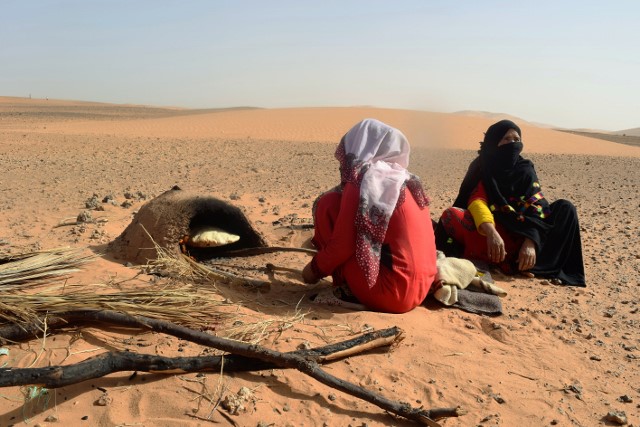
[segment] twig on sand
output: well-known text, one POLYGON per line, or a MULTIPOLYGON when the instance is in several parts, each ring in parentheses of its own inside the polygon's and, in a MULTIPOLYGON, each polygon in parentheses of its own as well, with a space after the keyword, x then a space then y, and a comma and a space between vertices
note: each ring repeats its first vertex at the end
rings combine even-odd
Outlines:
POLYGON ((228 272, 212 266, 210 265, 201 264, 201 269, 206 270, 212 274, 210 275, 216 276, 221 279, 239 282, 258 288, 269 287, 269 282, 259 279, 254 279, 228 272))
POLYGON ((534 381, 538 380, 539 379, 528 376, 512 371, 508 371, 508 374, 520 376, 520 377, 534 381))
POLYGON ((66 218, 61 221, 52 228, 57 228, 67 226, 73 226, 78 225, 82 222, 76 221, 78 220, 74 217, 69 217, 71 218, 66 218))
POLYGON ((265 267, 266 267, 267 272, 272 273, 277 271, 294 273, 299 275, 302 276, 302 270, 287 267, 277 266, 271 263, 267 263, 265 267))
POLYGON ((292 247, 270 246, 272 247, 260 247, 240 249, 231 251, 225 252, 225 257, 235 257, 250 256, 273 253, 278 252, 297 252, 306 253, 310 255, 313 255, 317 253, 317 250, 313 249, 292 247))
POLYGON ((55 228, 70 226, 74 226, 78 225, 87 224, 106 223, 109 222, 108 218, 102 217, 93 219, 88 221, 84 220, 79 220, 73 217, 64 219, 54 226, 52 227, 55 228))

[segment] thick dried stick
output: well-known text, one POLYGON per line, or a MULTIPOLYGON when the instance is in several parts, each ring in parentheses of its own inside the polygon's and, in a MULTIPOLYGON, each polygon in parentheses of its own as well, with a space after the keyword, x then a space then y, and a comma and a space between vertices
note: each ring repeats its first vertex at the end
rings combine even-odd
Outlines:
MULTIPOLYGON (((64 366, 52 366, 44 368, 0 368, 0 387, 28 385, 36 385, 50 389, 62 387, 121 371, 135 371, 170 374, 192 372, 219 372, 224 365, 224 372, 238 372, 257 371, 278 368, 275 364, 243 356, 233 355, 219 356, 181 357, 173 358, 122 351, 123 352, 106 352, 78 363, 64 366)), ((402 331, 396 327, 371 332, 349 340, 308 350, 298 350, 283 354, 295 354, 320 363, 332 361, 379 347, 390 345, 402 339, 402 331)))

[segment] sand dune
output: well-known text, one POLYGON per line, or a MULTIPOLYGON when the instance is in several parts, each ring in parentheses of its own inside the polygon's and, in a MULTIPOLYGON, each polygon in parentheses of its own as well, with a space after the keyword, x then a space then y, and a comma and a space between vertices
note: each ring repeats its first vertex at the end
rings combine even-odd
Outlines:
POLYGON ((635 136, 640 137, 640 128, 631 128, 633 129, 628 129, 616 132, 616 134, 621 135, 635 136))
MULTIPOLYGON (((95 135, 116 133, 128 137, 186 138, 206 139, 214 136, 231 139, 268 139, 286 141, 336 142, 351 125, 364 118, 371 117, 376 118, 402 130, 407 136, 414 147, 476 150, 482 137, 482 129, 486 129, 496 119, 484 117, 405 110, 397 110, 373 108, 309 108, 287 109, 246 109, 196 113, 187 115, 170 116, 172 110, 160 109, 146 109, 148 115, 168 114, 168 117, 131 119, 134 113, 141 114, 136 107, 128 107, 131 115, 125 120, 94 120, 66 122, 62 121, 42 124, 42 131, 69 134, 85 133, 95 135)), ((526 151, 531 153, 588 154, 639 157, 640 149, 597 139, 521 124, 526 151)), ((69 106, 73 103, 60 101, 60 106, 69 106)), ((99 105, 87 103, 87 109, 99 105)), ((39 131, 28 126, 24 129, 39 131)), ((29 104, 23 100, 19 105, 29 104)), ((126 107, 121 114, 128 113, 126 107)))

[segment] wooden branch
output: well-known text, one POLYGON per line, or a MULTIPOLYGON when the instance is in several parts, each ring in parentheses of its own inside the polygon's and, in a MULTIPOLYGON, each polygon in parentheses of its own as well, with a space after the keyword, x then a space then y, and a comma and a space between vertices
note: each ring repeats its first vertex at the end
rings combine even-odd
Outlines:
POLYGON ((260 279, 256 279, 250 278, 225 271, 207 264, 201 264, 199 268, 206 270, 213 275, 218 277, 224 280, 241 282, 252 286, 257 289, 266 288, 270 286, 269 282, 260 279))
MULTIPOLYGON (((36 322, 27 324, 21 324, 15 323, 0 325, 0 345, 5 345, 9 343, 14 343, 26 341, 37 337, 44 331, 45 327, 44 323, 40 319, 36 322)), ((46 329, 51 330, 61 329, 68 326, 73 326, 75 321, 71 319, 65 319, 58 317, 52 317, 47 320, 46 329)))
POLYGON ((106 310, 104 311, 76 311, 59 315, 63 318, 71 317, 130 327, 141 327, 190 341, 201 345, 213 347, 226 352, 271 363, 281 368, 292 368, 304 373, 324 384, 374 404, 389 412, 431 427, 439 425, 432 418, 457 417, 466 413, 459 408, 445 408, 429 410, 413 408, 409 405, 391 400, 349 382, 340 379, 322 370, 317 361, 295 353, 282 353, 259 346, 214 336, 165 321, 139 316, 134 316, 106 310))
POLYGON ((271 263, 267 263, 265 267, 265 268, 269 273, 273 273, 277 271, 283 272, 287 272, 296 274, 300 276, 302 276, 302 270, 287 267, 277 266, 271 263))
MULTIPOLYGON (((243 356, 233 355, 219 356, 181 357, 173 358, 122 351, 123 352, 106 352, 73 365, 53 366, 42 368, 0 368, 0 387, 28 385, 36 385, 50 389, 62 387, 88 380, 102 377, 115 372, 133 371, 171 374, 193 372, 219 372, 223 368, 225 372, 238 372, 257 371, 278 368, 275 364, 243 356)), ((370 332, 352 339, 313 349, 292 351, 284 354, 296 354, 319 363, 323 363, 363 352, 377 347, 388 346, 403 339, 402 332, 397 326, 379 331, 370 332)))
POLYGON ((306 253, 310 255, 313 255, 317 253, 317 250, 313 249, 292 247, 270 246, 272 247, 263 247, 247 248, 230 251, 225 252, 223 256, 226 257, 232 257, 253 256, 257 255, 273 253, 278 252, 297 252, 306 253))

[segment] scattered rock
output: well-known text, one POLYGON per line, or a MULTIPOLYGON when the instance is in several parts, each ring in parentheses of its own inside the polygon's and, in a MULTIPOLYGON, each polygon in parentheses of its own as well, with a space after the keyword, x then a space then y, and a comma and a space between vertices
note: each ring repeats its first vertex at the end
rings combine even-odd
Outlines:
POLYGON ((606 421, 607 421, 616 423, 620 425, 625 425, 627 424, 627 420, 626 413, 623 411, 611 411, 607 413, 608 414, 604 417, 606 421))
POLYGON ((99 207, 101 207, 97 194, 93 194, 93 196, 86 200, 85 203, 85 208, 95 210, 99 207))
POLYGON ((108 394, 107 393, 103 393, 94 403, 95 406, 107 406, 112 403, 112 398, 108 396, 108 394))
POLYGON ((297 346, 297 349, 300 350, 307 350, 312 348, 312 346, 310 342, 305 340, 297 346))
POLYGON ((231 414, 236 415, 246 412, 247 410, 246 404, 254 397, 252 392, 246 387, 241 387, 238 392, 234 395, 226 395, 221 402, 221 406, 231 414))
POLYGON ((496 402, 500 404, 504 404, 506 402, 504 398, 499 394, 491 394, 491 396, 496 402))
POLYGON ((94 230, 93 231, 89 237, 89 239, 94 240, 98 240, 103 237, 104 233, 104 231, 94 230))
POLYGON ((618 398, 618 401, 625 403, 632 403, 633 401, 632 397, 631 397, 628 395, 623 395, 618 398))
POLYGON ((485 423, 492 420, 495 417, 493 416, 495 415, 491 414, 484 417, 484 418, 480 420, 480 423, 485 423))
POLYGON ((93 222, 93 218, 91 212, 89 211, 83 211, 77 216, 76 221, 79 223, 89 223, 93 222))

